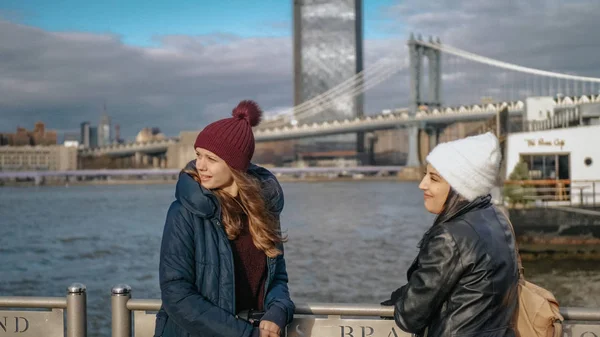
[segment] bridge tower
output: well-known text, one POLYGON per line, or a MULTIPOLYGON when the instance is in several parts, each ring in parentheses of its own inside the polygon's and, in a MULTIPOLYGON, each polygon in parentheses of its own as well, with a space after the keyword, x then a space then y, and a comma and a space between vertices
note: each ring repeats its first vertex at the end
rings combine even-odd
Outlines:
MULTIPOLYGON (((418 111, 423 107, 432 108, 441 107, 441 51, 424 44, 420 35, 417 41, 412 33, 408 42, 409 52, 410 92, 410 101, 409 112, 411 116, 415 116, 418 111), (428 62, 428 94, 426 98, 422 91, 423 60, 426 58, 428 62)), ((412 167, 420 166, 419 151, 419 133, 420 125, 414 125, 408 128, 409 136, 409 145, 407 162, 407 166, 412 167)), ((428 44, 440 44, 439 37, 435 43, 431 36, 428 44)), ((437 134, 440 130, 427 130, 437 134)))

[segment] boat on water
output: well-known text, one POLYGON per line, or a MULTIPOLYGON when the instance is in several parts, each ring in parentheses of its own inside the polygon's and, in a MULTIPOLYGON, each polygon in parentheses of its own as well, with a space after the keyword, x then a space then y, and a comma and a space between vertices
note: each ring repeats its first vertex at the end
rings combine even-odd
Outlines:
MULTIPOLYGON (((0 297, 0 336, 39 337, 87 337, 87 297, 85 285, 75 283, 68 287, 66 297, 0 297)), ((287 328, 285 336, 292 337, 408 337, 413 335, 403 331, 397 327, 393 318, 393 307, 369 304, 309 303, 296 303, 296 312, 294 320, 287 328)), ((111 301, 111 337, 150 337, 154 336, 155 316, 161 305, 161 301, 157 299, 131 299, 131 288, 126 285, 119 285, 112 288, 111 301)), ((600 308, 561 307, 561 312, 565 319, 563 323, 563 337, 600 337, 600 308)))

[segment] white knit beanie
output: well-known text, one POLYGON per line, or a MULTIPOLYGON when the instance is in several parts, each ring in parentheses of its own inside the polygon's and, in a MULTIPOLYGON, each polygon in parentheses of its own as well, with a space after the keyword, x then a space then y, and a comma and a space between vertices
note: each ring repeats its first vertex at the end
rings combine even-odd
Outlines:
POLYGON ((428 163, 432 165, 457 193, 471 202, 478 197, 487 195, 495 185, 498 173, 501 156, 498 140, 494 134, 489 132, 485 134, 457 140, 440 144, 433 149, 426 159, 428 163))

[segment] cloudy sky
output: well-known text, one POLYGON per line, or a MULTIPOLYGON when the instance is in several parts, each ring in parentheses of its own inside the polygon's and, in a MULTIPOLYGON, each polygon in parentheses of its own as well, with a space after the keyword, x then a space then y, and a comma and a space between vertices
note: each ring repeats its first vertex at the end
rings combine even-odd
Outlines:
MULTIPOLYGON (((47 0, 2 0, 0 4, 0 132, 12 132, 18 125, 31 128, 37 120, 46 121, 47 127, 61 131, 77 131, 80 122, 87 121, 98 124, 105 101, 113 122, 121 125, 122 134, 131 140, 142 127, 158 127, 168 135, 175 136, 182 130, 199 129, 213 120, 227 116, 240 99, 256 99, 267 112, 277 111, 292 105, 292 0, 262 0, 254 3, 244 0, 197 1, 193 0, 175 1, 108 0, 85 3, 74 0, 53 1, 47 0)), ((472 52, 520 65, 580 75, 600 77, 600 19, 600 1, 594 0, 364 0, 365 18, 365 67, 384 57, 405 58, 405 43, 411 31, 439 36, 443 42, 472 52)), ((366 94, 366 111, 372 113, 384 108, 404 107, 408 101, 408 77, 401 71, 366 94)), ((452 85, 449 77, 443 88, 448 101, 471 90, 474 86, 452 85)), ((461 69, 479 74, 478 81, 488 81, 485 70, 464 63, 461 69)))

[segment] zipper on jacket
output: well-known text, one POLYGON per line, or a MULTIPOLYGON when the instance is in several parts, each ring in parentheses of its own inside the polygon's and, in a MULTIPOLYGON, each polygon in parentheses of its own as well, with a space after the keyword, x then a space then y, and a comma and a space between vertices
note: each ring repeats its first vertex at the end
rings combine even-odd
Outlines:
POLYGON ((216 222, 226 240, 227 240, 227 245, 230 255, 230 260, 232 263, 232 282, 233 286, 232 297, 233 301, 232 305, 233 309, 233 313, 237 318, 236 310, 236 306, 235 285, 235 268, 234 264, 233 255, 230 242, 227 239, 227 237, 223 227, 221 224, 220 220, 216 220, 216 222))
POLYGON ((263 309, 266 313, 267 307, 266 298, 270 283, 271 275, 271 266, 270 259, 267 255, 266 259, 267 267, 267 278, 265 284, 264 292, 263 297, 263 309))

